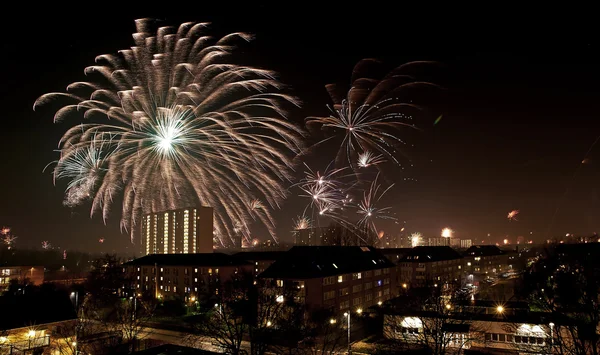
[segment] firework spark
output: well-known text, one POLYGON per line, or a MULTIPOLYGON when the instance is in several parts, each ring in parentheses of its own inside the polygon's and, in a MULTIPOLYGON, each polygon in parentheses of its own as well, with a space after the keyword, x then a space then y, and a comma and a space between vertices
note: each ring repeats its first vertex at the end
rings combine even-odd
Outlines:
POLYGON ((42 249, 46 250, 51 249, 51 243, 48 241, 42 241, 42 244, 41 242, 42 249))
POLYGON ((422 239, 422 235, 421 234, 417 232, 418 233, 412 233, 410 237, 411 239, 411 245, 412 247, 416 247, 420 245, 422 239))
POLYGON ((366 168, 370 166, 371 166, 386 162, 384 161, 382 154, 376 155, 369 151, 365 151, 367 152, 360 153, 358 157, 358 166, 362 168, 366 168))
POLYGON ((98 242, 102 244, 103 242, 104 244, 105 239, 106 238, 99 238, 98 242))
POLYGON ((519 210, 513 210, 508 213, 507 218, 510 221, 517 221, 519 220, 515 217, 519 214, 519 210))
POLYGON ((244 33, 234 33, 217 40, 207 36, 205 23, 185 23, 176 28, 163 26, 152 36, 152 20, 136 20, 135 46, 116 55, 101 55, 96 58, 97 65, 86 68, 85 75, 100 75, 98 82, 76 82, 67 87, 67 93, 52 93, 41 96, 34 104, 34 108, 61 97, 73 101, 56 111, 55 122, 81 111, 89 121, 67 130, 60 142, 61 157, 54 172, 55 177, 70 180, 65 203, 71 205, 91 200, 91 214, 100 213, 107 219, 118 195, 122 195, 121 227, 130 231, 132 240, 136 233, 136 222, 142 214, 192 205, 212 206, 215 210, 215 227, 219 238, 231 237, 238 220, 247 225, 256 218, 272 230, 271 217, 263 212, 259 214, 247 203, 259 197, 269 208, 277 208, 286 195, 285 182, 291 178, 292 157, 301 150, 301 130, 285 119, 285 105, 298 103, 295 99, 280 92, 282 86, 271 71, 233 64, 229 61, 236 41, 248 41, 252 37, 244 33))
POLYGON ((395 163, 400 164, 397 157, 400 146, 407 143, 399 136, 404 129, 413 129, 417 128, 409 111, 422 110, 421 106, 406 98, 406 93, 413 89, 424 87, 436 87, 433 84, 421 81, 410 75, 415 67, 426 62, 414 62, 405 64, 389 72, 383 79, 379 80, 363 75, 376 61, 372 59, 363 59, 353 69, 352 86, 343 100, 336 85, 332 84, 326 86, 334 104, 329 117, 307 117, 306 122, 307 128, 313 132, 322 130, 330 131, 331 135, 320 143, 336 138, 341 141, 335 163, 345 164, 344 159, 355 170, 357 161, 356 157, 362 152, 371 151, 381 154, 395 163))
POLYGON ((309 218, 305 216, 298 216, 296 220, 294 220, 294 225, 293 229, 296 230, 302 230, 311 228, 312 224, 310 218, 309 218))
POLYGON ((385 190, 381 189, 381 185, 378 184, 379 173, 370 186, 369 190, 364 192, 362 201, 358 204, 357 209, 358 207, 357 213, 362 216, 358 223, 359 226, 369 228, 377 235, 377 228, 375 222, 376 219, 390 219, 395 220, 397 219, 389 215, 391 207, 378 207, 376 205, 386 193, 388 191, 394 186, 393 184, 386 188, 385 190))

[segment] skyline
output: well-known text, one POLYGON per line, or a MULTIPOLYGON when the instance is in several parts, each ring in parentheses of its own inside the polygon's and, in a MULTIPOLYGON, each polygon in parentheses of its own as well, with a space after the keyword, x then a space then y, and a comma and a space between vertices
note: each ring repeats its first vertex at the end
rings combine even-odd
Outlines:
MULTIPOLYGON (((467 40, 454 47, 444 41, 451 33, 434 42, 425 36, 410 39, 401 50, 405 55, 390 55, 394 51, 380 44, 402 35, 402 29, 393 32, 383 26, 364 29, 363 37, 372 39, 370 44, 346 50, 342 44, 333 49, 330 40, 320 32, 297 33, 293 22, 286 27, 283 18, 276 24, 263 24, 259 12, 243 16, 248 23, 216 18, 214 14, 187 16, 186 21, 212 20, 215 27, 255 33, 256 38, 246 53, 248 62, 280 73, 280 78, 304 103, 303 108, 291 114, 294 122, 301 123, 306 116, 327 114, 328 97, 324 85, 333 82, 348 85, 352 68, 361 58, 378 57, 390 68, 412 60, 434 60, 442 64, 444 70, 437 78, 448 94, 433 107, 443 118, 434 126, 436 116, 418 126, 426 130, 415 139, 415 169, 407 176, 418 181, 403 182, 404 176, 393 176, 396 186, 386 196, 396 203, 391 206, 401 224, 406 220, 406 232, 420 232, 425 236, 438 236, 443 227, 451 227, 458 237, 472 238, 490 233, 500 240, 507 234, 514 236, 534 232, 533 241, 543 241, 549 229, 553 236, 568 233, 592 234, 600 226, 594 220, 599 212, 596 177, 598 173, 594 150, 585 158, 585 154, 600 132, 600 125, 593 117, 599 109, 593 93, 600 72, 592 65, 598 58, 597 42, 571 45, 579 51, 577 55, 545 56, 554 46, 537 43, 547 51, 522 51, 527 44, 526 38, 497 53, 467 40), (507 221, 506 214, 513 210, 520 210, 518 221, 507 221), (583 158, 589 160, 579 169, 583 158), (556 206, 560 207, 553 222, 556 206)), ((44 166, 57 158, 52 152, 64 127, 53 125, 50 110, 31 111, 32 102, 43 93, 63 90, 69 82, 84 80, 83 67, 92 64, 96 55, 115 52, 130 45, 135 21, 140 15, 119 14, 108 29, 102 18, 88 18, 76 34, 53 43, 40 43, 36 50, 19 46, 20 42, 4 42, 3 46, 15 46, 31 62, 14 60, 8 67, 21 67, 7 73, 2 98, 3 106, 9 108, 8 115, 20 118, 6 123, 0 135, 4 146, 0 159, 5 165, 0 182, 4 202, 0 207, 0 225, 10 226, 18 237, 17 245, 37 247, 45 240, 62 247, 76 241, 81 250, 94 250, 100 238, 105 238, 102 248, 118 248, 128 245, 127 234, 118 235, 118 215, 114 215, 105 228, 99 218, 90 221, 86 209, 77 209, 75 215, 62 205, 64 186, 53 186, 50 173, 41 173, 44 166), (42 71, 26 72, 27 66, 37 61, 29 56, 46 51, 50 59, 42 71)), ((305 205, 294 196, 284 203, 282 210, 273 212, 278 224, 278 234, 291 229, 292 222, 305 205)), ((33 33, 42 29, 49 31, 48 38, 58 38, 62 28, 48 28, 34 20, 33 33)), ((179 18, 166 18, 168 25, 179 25, 179 18)))

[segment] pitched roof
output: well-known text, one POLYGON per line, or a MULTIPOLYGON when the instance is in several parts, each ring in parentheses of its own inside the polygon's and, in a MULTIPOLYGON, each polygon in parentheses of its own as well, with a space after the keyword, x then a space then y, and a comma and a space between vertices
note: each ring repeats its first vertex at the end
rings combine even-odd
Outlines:
POLYGON ((449 246, 419 246, 411 249, 400 261, 417 262, 431 262, 447 260, 453 260, 463 258, 460 254, 449 246))
POLYGON ((465 256, 487 256, 500 255, 505 254, 505 252, 501 250, 501 249, 494 245, 474 245, 467 249, 464 253, 465 256))
POLYGON ((198 253, 196 254, 151 254, 128 262, 124 265, 132 265, 149 266, 153 265, 182 266, 233 266, 250 265, 250 263, 237 257, 221 253, 198 253))
POLYGON ((403 258, 406 254, 410 252, 412 248, 382 248, 384 249, 379 249, 380 252, 390 260, 394 262, 396 262, 403 258))
POLYGON ((165 344, 159 346, 140 351, 135 352, 132 354, 143 355, 171 355, 169 354, 178 355, 204 355, 221 354, 219 353, 193 348, 170 344, 165 344))
POLYGON ((264 278, 293 279, 307 279, 324 277, 349 273, 367 271, 377 269, 394 267, 395 264, 391 262, 376 249, 372 247, 348 246, 295 246, 258 276, 264 278))
POLYGON ((247 261, 260 261, 258 260, 274 261, 281 257, 285 255, 286 251, 255 251, 253 252, 240 252, 233 254, 233 256, 247 261))

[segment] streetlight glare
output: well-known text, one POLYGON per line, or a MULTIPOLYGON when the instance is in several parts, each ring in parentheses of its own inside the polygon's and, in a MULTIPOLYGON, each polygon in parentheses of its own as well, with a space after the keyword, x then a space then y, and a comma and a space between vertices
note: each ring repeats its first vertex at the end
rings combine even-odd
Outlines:
POLYGON ((348 312, 345 312, 344 315, 346 318, 348 316, 348 312))
POLYGON ((357 311, 358 314, 360 314, 364 311, 360 308, 358 308, 357 311))
POLYGON ((504 307, 500 305, 496 308, 497 313, 501 313, 500 314, 504 312, 504 307))

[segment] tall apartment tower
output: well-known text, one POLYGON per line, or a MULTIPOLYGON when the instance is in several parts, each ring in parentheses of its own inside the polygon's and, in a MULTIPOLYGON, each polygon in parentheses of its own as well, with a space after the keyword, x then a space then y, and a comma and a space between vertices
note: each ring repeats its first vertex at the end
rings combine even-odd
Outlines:
POLYGON ((144 255, 155 254, 172 254, 213 253, 213 209, 210 207, 191 207, 181 209, 157 212, 147 214, 142 217, 142 252, 144 255))

